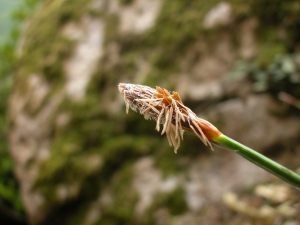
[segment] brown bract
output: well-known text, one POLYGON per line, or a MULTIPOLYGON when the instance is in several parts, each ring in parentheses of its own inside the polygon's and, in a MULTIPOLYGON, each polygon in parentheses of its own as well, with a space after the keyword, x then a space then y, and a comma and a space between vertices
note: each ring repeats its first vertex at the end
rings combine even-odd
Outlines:
POLYGON ((221 132, 209 122, 200 118, 187 107, 183 104, 179 94, 176 92, 171 93, 165 89, 158 87, 155 89, 144 85, 120 83, 118 86, 119 90, 123 96, 126 106, 126 110, 127 114, 130 108, 135 111, 139 110, 140 113, 144 115, 145 119, 152 119, 156 121, 156 130, 160 132, 160 124, 163 125, 161 134, 166 133, 170 146, 174 145, 174 151, 176 152, 180 145, 180 141, 183 140, 183 134, 185 129, 196 134, 199 138, 206 146, 209 145, 213 150, 210 140, 213 140, 221 134, 221 132))

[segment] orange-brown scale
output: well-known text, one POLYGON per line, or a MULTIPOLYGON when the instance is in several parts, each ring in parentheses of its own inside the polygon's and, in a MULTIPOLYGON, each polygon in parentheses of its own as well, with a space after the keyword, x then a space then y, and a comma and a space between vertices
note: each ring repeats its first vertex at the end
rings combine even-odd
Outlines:
MULTIPOLYGON (((156 91, 158 92, 155 96, 155 97, 160 98, 164 98, 163 103, 167 106, 168 106, 172 103, 172 99, 176 100, 177 106, 186 117, 188 117, 188 113, 185 106, 183 104, 180 96, 178 92, 173 92, 173 94, 169 94, 171 93, 165 89, 159 88, 161 87, 156 87, 156 91)), ((215 138, 222 134, 219 130, 210 123, 208 121, 198 118, 197 117, 197 121, 199 126, 202 130, 204 134, 207 138, 209 140, 215 140, 215 138)), ((188 119, 185 121, 181 121, 182 128, 189 131, 193 132, 193 131, 190 127, 191 125, 188 119)), ((175 120, 172 120, 172 123, 175 124, 175 120)))

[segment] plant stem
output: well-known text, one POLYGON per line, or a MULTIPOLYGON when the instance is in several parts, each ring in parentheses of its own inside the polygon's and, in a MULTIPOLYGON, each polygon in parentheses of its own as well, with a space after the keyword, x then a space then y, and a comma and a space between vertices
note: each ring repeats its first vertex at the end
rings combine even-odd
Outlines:
POLYGON ((248 160, 253 163, 285 181, 295 186, 296 187, 300 188, 300 175, 275 162, 259 153, 252 149, 226 136, 222 134, 215 140, 215 141, 224 146, 235 152, 248 160))

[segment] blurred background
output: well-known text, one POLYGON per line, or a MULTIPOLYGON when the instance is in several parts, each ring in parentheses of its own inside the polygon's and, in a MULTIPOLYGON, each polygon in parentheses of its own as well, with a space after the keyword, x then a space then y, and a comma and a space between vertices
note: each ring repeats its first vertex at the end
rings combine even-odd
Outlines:
POLYGON ((0 7, 0 220, 7 224, 55 225, 59 224, 110 225, 184 225, 188 224, 231 225, 300 225, 300 190, 294 188, 230 151, 216 146, 213 153, 193 134, 187 133, 176 155, 165 137, 155 132, 155 121, 145 121, 141 115, 132 111, 126 114, 123 99, 117 88, 118 83, 137 83, 153 87, 158 86, 179 92, 185 104, 201 117, 211 122, 223 133, 256 150, 291 169, 299 172, 300 164, 300 57, 300 2, 296 0, 231 0, 227 1, 136 0, 1 0, 0 7))

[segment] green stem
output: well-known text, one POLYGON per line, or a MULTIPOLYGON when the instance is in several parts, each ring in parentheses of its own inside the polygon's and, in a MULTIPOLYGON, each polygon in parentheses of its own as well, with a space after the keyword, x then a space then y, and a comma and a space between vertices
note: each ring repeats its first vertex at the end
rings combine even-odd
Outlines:
POLYGON ((215 141, 224 146, 232 150, 238 154, 245 158, 251 162, 264 169, 285 181, 295 186, 296 187, 300 188, 300 175, 275 162, 252 149, 222 134, 215 140, 215 141))

